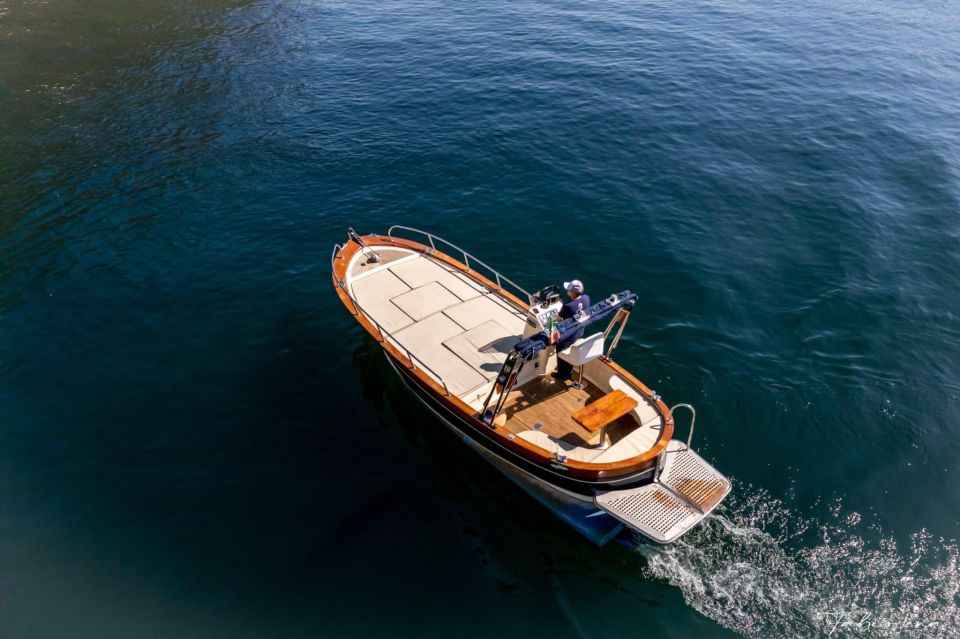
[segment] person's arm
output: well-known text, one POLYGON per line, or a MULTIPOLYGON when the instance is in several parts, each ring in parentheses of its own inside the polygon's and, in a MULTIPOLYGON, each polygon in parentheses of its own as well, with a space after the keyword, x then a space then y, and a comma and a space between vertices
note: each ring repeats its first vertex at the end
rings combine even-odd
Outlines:
MULTIPOLYGON (((565 303, 558 312, 557 316, 558 322, 569 318, 574 315, 565 303)), ((559 338, 559 331, 555 326, 549 337, 549 344, 555 344, 559 338)))

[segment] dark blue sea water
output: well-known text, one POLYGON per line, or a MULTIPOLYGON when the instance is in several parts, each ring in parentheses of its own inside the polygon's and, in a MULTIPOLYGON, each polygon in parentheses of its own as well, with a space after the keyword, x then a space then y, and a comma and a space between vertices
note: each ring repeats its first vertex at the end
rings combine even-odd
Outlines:
POLYGON ((957 2, 726 0, 695 2, 450 1, 0 0, 0 633, 4 638, 259 637, 954 637, 960 635, 960 473, 960 24, 957 2), (617 357, 672 403, 690 401, 699 409, 694 446, 736 482, 733 495, 708 523, 669 549, 636 544, 595 548, 455 440, 403 390, 377 348, 342 308, 329 283, 329 250, 348 228, 382 233, 395 222, 423 227, 462 245, 529 289, 578 276, 595 296, 629 287, 643 295, 617 357))

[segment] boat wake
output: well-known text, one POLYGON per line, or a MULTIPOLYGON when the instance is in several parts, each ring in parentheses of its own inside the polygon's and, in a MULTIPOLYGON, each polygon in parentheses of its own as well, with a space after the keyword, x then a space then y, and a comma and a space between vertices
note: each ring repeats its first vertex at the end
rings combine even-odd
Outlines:
POLYGON ((688 605, 727 628, 748 637, 960 637, 960 552, 954 540, 936 539, 924 530, 911 535, 908 543, 899 543, 876 526, 865 525, 857 512, 845 512, 840 501, 831 504, 829 522, 800 518, 782 502, 763 492, 750 491, 750 498, 732 493, 725 507, 685 538, 670 546, 637 545, 637 550, 646 557, 648 576, 665 580, 679 588, 688 605))

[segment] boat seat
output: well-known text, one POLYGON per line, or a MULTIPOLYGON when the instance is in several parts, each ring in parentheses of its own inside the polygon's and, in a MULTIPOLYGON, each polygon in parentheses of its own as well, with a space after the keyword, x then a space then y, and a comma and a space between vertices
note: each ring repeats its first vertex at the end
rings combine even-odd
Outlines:
POLYGON ((578 367, 578 374, 577 381, 573 385, 574 388, 585 388, 582 380, 583 374, 583 366, 589 362, 603 355, 604 343, 604 333, 596 333, 585 338, 580 338, 575 341, 567 348, 557 353, 558 357, 574 367, 578 367))
POLYGON ((656 442, 659 436, 659 430, 640 426, 611 446, 601 452, 602 453, 592 460, 597 463, 603 463, 619 461, 638 456, 650 450, 656 442))
POLYGON ((551 453, 557 453, 571 460, 588 462, 595 461, 604 451, 589 447, 581 447, 554 438, 539 430, 526 430, 518 433, 517 436, 534 445, 551 453))
POLYGON ((581 366, 595 359, 603 354, 603 349, 604 335, 601 333, 596 333, 585 338, 581 338, 572 343, 569 347, 557 353, 560 358, 574 366, 581 366))
POLYGON ((637 406, 634 410, 641 426, 648 426, 655 425, 659 427, 661 418, 659 412, 651 405, 650 401, 618 375, 614 374, 609 379, 610 390, 620 390, 637 401, 637 406))

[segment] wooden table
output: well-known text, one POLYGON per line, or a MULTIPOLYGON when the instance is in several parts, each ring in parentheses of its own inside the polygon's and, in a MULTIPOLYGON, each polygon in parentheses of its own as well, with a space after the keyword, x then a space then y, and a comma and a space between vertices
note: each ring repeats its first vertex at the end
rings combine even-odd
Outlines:
POLYGON ((606 426, 635 409, 639 405, 637 401, 620 390, 614 390, 572 414, 572 418, 590 433, 599 433, 598 449, 605 447, 606 436, 605 431, 606 426))

